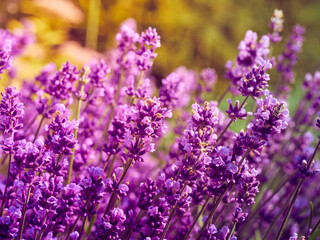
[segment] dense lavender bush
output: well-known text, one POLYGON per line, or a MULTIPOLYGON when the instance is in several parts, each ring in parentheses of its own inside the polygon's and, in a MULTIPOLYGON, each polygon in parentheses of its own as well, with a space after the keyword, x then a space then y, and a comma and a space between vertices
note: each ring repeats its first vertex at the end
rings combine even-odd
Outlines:
MULTIPOLYGON (((156 51, 160 46, 160 37, 155 29, 149 28, 141 34, 137 34, 134 20, 130 19, 123 23, 116 37, 117 47, 111 51, 110 58, 97 60, 86 66, 79 68, 68 61, 58 70, 51 64, 47 65, 33 82, 27 81, 19 92, 15 87, 7 87, 3 93, 0 105, 0 149, 2 170, 0 177, 0 239, 141 239, 145 240, 186 239, 231 240, 242 239, 317 239, 320 225, 318 175, 318 163, 314 160, 320 143, 314 136, 320 127, 317 113, 320 109, 320 73, 306 74, 302 87, 305 94, 295 112, 289 115, 287 103, 295 77, 293 69, 303 42, 304 27, 295 26, 284 51, 276 58, 270 48, 282 40, 283 18, 282 10, 276 10, 271 19, 270 32, 259 38, 256 32, 248 31, 238 47, 239 53, 235 60, 227 62, 225 78, 230 81, 229 86, 216 101, 206 99, 218 79, 214 69, 206 68, 200 74, 181 66, 164 78, 159 89, 153 87, 150 70, 157 55, 156 51), (281 80, 275 89, 269 89, 269 83, 277 80, 272 78, 271 68, 279 72, 281 80), (246 128, 237 133, 229 127, 236 121, 246 121, 246 128), (238 100, 223 99, 230 90, 238 100), (228 106, 224 113, 219 106, 222 101, 226 101, 228 106), (251 102, 253 107, 246 110, 246 102, 251 102)), ((31 37, 21 37, 2 30, 0 37, 0 74, 12 70, 11 59, 22 52, 23 45, 16 42, 28 43, 31 37)))

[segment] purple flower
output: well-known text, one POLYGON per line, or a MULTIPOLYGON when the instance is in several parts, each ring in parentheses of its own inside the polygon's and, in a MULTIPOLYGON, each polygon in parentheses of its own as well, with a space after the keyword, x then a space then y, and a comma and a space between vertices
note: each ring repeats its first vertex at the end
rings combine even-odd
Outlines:
POLYGON ((118 43, 118 47, 121 51, 130 50, 134 49, 135 47, 136 42, 139 40, 139 35, 136 31, 136 24, 135 20, 131 19, 128 19, 124 22, 123 22, 120 28, 120 32, 116 34, 116 40, 118 43))
POLYGON ((3 217, 0 217, 0 238, 3 239, 9 239, 13 238, 17 236, 19 226, 19 222, 18 222, 21 217, 22 213, 21 213, 20 209, 17 208, 13 206, 10 206, 9 209, 6 210, 6 212, 3 217))
POLYGON ((190 96, 195 87, 196 83, 196 76, 194 72, 184 67, 178 67, 175 71, 171 73, 164 79, 162 79, 162 84, 159 91, 159 96, 160 100, 164 106, 173 109, 177 107, 184 107, 188 105, 190 100, 190 96))
POLYGON ((202 70, 200 74, 200 78, 204 85, 204 90, 208 92, 210 92, 212 89, 213 85, 217 82, 217 77, 218 79, 215 69, 210 68, 206 68, 202 70))
POLYGON ((271 42, 276 43, 282 40, 282 38, 279 34, 283 29, 283 21, 284 23, 283 16, 283 11, 278 9, 275 9, 272 17, 271 18, 270 24, 271 34, 268 34, 269 37, 271 42))
POLYGON ((23 127, 22 120, 24 113, 24 106, 22 102, 21 102, 19 98, 20 94, 14 87, 7 87, 5 91, 5 93, 1 93, 2 97, 2 99, 0 105, 0 131, 1 131, 6 134, 14 133, 19 129, 23 127))
POLYGON ((153 50, 156 48, 159 48, 161 45, 160 41, 160 37, 157 32, 155 28, 153 28, 149 27, 145 32, 142 32, 140 37, 139 41, 142 47, 144 45, 153 50))
POLYGON ((231 99, 228 99, 227 101, 229 104, 229 109, 226 110, 227 113, 230 119, 232 119, 232 121, 236 121, 236 119, 240 119, 242 120, 246 119, 247 114, 248 115, 250 115, 253 113, 249 112, 247 113, 245 109, 243 108, 240 109, 239 103, 238 99, 235 103, 235 105, 233 108, 231 99))
POLYGON ((257 104, 258 108, 255 114, 254 114, 256 118, 247 126, 248 130, 254 131, 257 135, 266 140, 270 134, 275 133, 279 133, 288 126, 287 119, 289 115, 289 111, 288 111, 286 102, 280 102, 275 98, 271 95, 269 95, 264 99, 257 99, 257 104))
POLYGON ((286 45, 286 48, 284 52, 278 56, 278 60, 277 69, 281 74, 281 84, 278 89, 277 93, 286 96, 290 88, 288 85, 294 83, 294 75, 293 68, 296 64, 297 60, 297 56, 301 49, 304 40, 303 35, 305 30, 302 26, 296 25, 292 28, 292 33, 286 45))
POLYGON ((75 240, 79 238, 79 233, 76 231, 75 231, 70 234, 70 238, 73 240, 75 240))
POLYGON ((158 194, 159 191, 155 181, 149 178, 145 181, 147 182, 140 183, 140 191, 138 205, 141 209, 146 210, 147 210, 148 207, 151 206, 154 201, 154 197, 158 194))
POLYGON ((151 68, 153 64, 153 60, 157 55, 154 51, 156 50, 155 49, 161 46, 160 41, 160 37, 157 32, 155 28, 153 28, 149 27, 146 31, 142 33, 139 40, 141 47, 141 49, 136 50, 137 58, 137 65, 140 70, 143 71, 147 70, 151 68))
MULTIPOLYGON (((236 197, 236 201, 241 204, 243 203, 249 205, 251 205, 255 203, 254 199, 257 192, 259 192, 259 191, 258 187, 260 183, 257 179, 257 173, 255 169, 251 169, 245 164, 242 168, 240 172, 238 177, 236 178, 236 182, 238 190, 238 196, 236 197)), ((243 216, 239 213, 235 213, 234 218, 243 216)))
POLYGON ((97 226, 96 235, 97 239, 109 239, 120 240, 120 233, 125 229, 123 225, 126 219, 126 217, 122 209, 116 208, 112 210, 106 215, 104 217, 97 226))
POLYGON ((72 150, 75 146, 77 142, 77 140, 74 136, 74 131, 78 126, 77 122, 75 121, 69 122, 68 117, 64 117, 59 113, 61 112, 57 112, 57 114, 52 121, 46 128, 47 132, 47 138, 45 142, 52 150, 54 153, 59 154, 72 155, 72 150))
POLYGON ((46 87, 46 92, 57 99, 65 100, 70 98, 75 90, 74 84, 80 77, 79 72, 75 66, 73 65, 68 61, 63 65, 62 65, 61 69, 54 74, 51 78, 47 88, 46 87))
POLYGON ((99 60, 101 61, 97 61, 91 64, 90 67, 90 71, 88 75, 88 78, 91 84, 95 87, 102 87, 104 81, 105 83, 107 75, 108 74, 109 74, 111 70, 110 69, 103 59, 99 60))
POLYGON ((249 31, 246 32, 244 40, 240 42, 240 43, 238 47, 239 53, 237 58, 237 62, 241 65, 248 67, 248 66, 252 66, 256 63, 256 59, 261 58, 266 58, 269 52, 269 39, 267 36, 263 36, 259 42, 258 43, 258 38, 257 33, 253 32, 249 30, 249 31))
POLYGON ((258 65, 253 68, 252 69, 252 70, 241 79, 241 85, 239 88, 239 90, 243 96, 250 96, 255 99, 255 98, 260 97, 263 95, 263 90, 269 86, 268 83, 270 79, 269 75, 265 72, 272 67, 271 63, 269 61, 261 60, 258 65))
MULTIPOLYGON (((6 39, 4 44, 3 45, 0 50, 0 74, 2 74, 6 69, 10 69, 12 64, 12 57, 10 56, 11 50, 11 40, 7 39, 6 39)), ((0 78, 1 80, 1 76, 0 78)))

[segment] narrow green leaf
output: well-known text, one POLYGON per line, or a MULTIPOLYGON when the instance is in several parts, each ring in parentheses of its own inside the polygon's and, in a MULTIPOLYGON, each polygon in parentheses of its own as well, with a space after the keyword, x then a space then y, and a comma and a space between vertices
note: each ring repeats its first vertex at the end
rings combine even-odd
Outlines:
POLYGON ((320 231, 320 229, 317 229, 309 238, 308 240, 316 240, 318 235, 319 235, 320 231))

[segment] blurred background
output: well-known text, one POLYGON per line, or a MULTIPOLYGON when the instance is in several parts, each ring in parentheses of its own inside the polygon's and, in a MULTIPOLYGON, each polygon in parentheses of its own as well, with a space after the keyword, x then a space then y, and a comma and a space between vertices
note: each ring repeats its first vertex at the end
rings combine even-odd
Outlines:
POLYGON ((183 65, 194 70, 200 70, 207 67, 215 68, 219 76, 219 88, 226 84, 223 79, 225 61, 235 59, 239 42, 244 36, 246 30, 251 29, 260 35, 268 33, 270 18, 275 8, 282 9, 284 13, 284 40, 273 50, 276 55, 282 51, 293 25, 297 23, 306 27, 305 40, 296 68, 297 81, 301 80, 306 72, 314 72, 320 65, 320 0, 292 0, 288 1, 268 0, 261 1, 249 0, 89 0, 0 0, 0 27, 13 30, 25 26, 35 33, 35 43, 28 47, 20 58, 14 61, 19 70, 16 75, 18 79, 32 78, 46 63, 53 62, 59 65, 69 59, 74 63, 80 65, 100 56, 115 45, 115 36, 121 23, 128 18, 136 19, 139 33, 149 26, 156 27, 161 37, 162 46, 157 50, 158 56, 154 62, 153 73, 159 81, 178 66, 183 65))

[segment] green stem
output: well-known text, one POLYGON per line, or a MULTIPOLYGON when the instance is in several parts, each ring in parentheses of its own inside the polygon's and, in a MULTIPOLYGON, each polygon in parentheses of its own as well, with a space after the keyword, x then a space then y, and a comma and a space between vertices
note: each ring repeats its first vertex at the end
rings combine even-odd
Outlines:
MULTIPOLYGON (((233 121, 232 118, 223 130, 217 139, 215 144, 214 147, 216 147, 223 136, 224 134, 231 125, 233 121)), ((249 96, 246 96, 246 97, 243 101, 239 108, 240 109, 244 106, 249 96)))
POLYGON ((112 172, 115 160, 116 156, 115 154, 111 161, 110 166, 108 168, 107 173, 107 177, 110 177, 112 172))
POLYGON ((3 196, 1 210, 0 215, 3 216, 3 213, 5 205, 7 194, 7 193, 10 177, 11 163, 12 159, 12 155, 10 152, 9 157, 9 163, 8 167, 7 178, 6 182, 5 189, 3 196))
POLYGON ((194 221, 193 222, 193 223, 184 239, 185 240, 187 240, 192 231, 194 227, 198 221, 198 220, 207 206, 209 202, 210 198, 211 197, 207 196, 205 203, 202 207, 200 211, 197 215, 194 221))
MULTIPOLYGON (((144 211, 145 210, 141 209, 138 214, 135 221, 134 225, 135 227, 142 217, 144 213, 144 211)), ((134 229, 132 226, 127 233, 124 238, 124 240, 129 240, 131 236, 134 229)))
POLYGON ((78 216, 72 228, 68 233, 65 239, 66 240, 68 240, 70 238, 70 234, 75 230, 78 220, 79 222, 80 216, 78 216))
POLYGON ((79 239, 81 240, 81 239, 83 232, 85 224, 87 220, 88 215, 86 215, 84 219, 83 223, 81 227, 81 230, 79 235, 79 239))
POLYGON ((267 198, 263 203, 258 205, 258 206, 254 211, 249 217, 246 221, 247 223, 251 221, 256 214, 261 210, 261 208, 265 206, 277 193, 284 187, 286 183, 292 179, 295 175, 296 174, 293 174, 290 176, 281 183, 276 189, 276 190, 273 191, 272 195, 267 198))
POLYGON ((229 91, 230 90, 230 86, 228 86, 228 87, 219 98, 218 101, 218 106, 219 106, 223 99, 229 91))
MULTIPOLYGON (((169 230, 170 223, 174 215, 175 209, 176 211, 177 204, 178 202, 171 208, 168 220, 166 223, 165 227, 160 240, 163 240, 164 239, 166 235, 168 230, 169 230)), ((187 185, 186 183, 185 183, 180 193, 180 199, 187 185)))
MULTIPOLYGON (((81 83, 80 96, 78 102, 76 116, 76 120, 78 124, 78 126, 74 131, 74 135, 75 139, 77 139, 79 126, 79 121, 81 106, 82 100, 82 96, 84 92, 84 84, 81 83)), ((73 152, 70 159, 68 175, 67 184, 70 184, 71 180, 72 171, 73 167, 74 158, 75 154, 75 146, 72 151, 73 152)))
POLYGON ((109 155, 108 156, 104 164, 103 168, 104 172, 106 168, 108 163, 111 156, 111 154, 109 155))
POLYGON ((284 220, 282 222, 279 232, 278 232, 276 240, 280 240, 281 237, 285 226, 290 216, 294 203, 295 202, 302 187, 303 179, 300 179, 298 184, 294 192, 293 198, 286 213, 284 220))
POLYGON ((320 224, 320 218, 314 227, 313 227, 311 232, 310 235, 311 237, 313 233, 319 228, 320 224))
POLYGON ((40 131, 42 125, 44 120, 45 120, 45 113, 43 113, 39 124, 34 137, 33 142, 33 144, 36 140, 40 131))
MULTIPOLYGON (((141 71, 139 76, 138 79, 138 80, 135 85, 135 90, 137 90, 141 82, 142 77, 143 75, 143 71, 141 71)), ((132 96, 130 104, 130 106, 132 106, 134 102, 135 98, 136 97, 132 96)))
POLYGON ((128 164, 124 170, 124 172, 123 172, 121 177, 118 183, 115 188, 115 189, 110 198, 104 215, 108 214, 108 213, 113 205, 115 198, 115 192, 123 181, 129 169, 132 164, 133 160, 133 158, 131 158, 128 164))
POLYGON ((221 194, 217 200, 217 201, 205 222, 201 229, 199 234, 197 240, 200 240, 206 228, 211 221, 211 220, 213 217, 213 216, 216 212, 219 205, 226 193, 228 189, 230 184, 229 183, 226 187, 225 191, 221 194))
POLYGON ((176 205, 172 207, 170 211, 169 217, 164 229, 163 233, 160 240, 163 240, 165 237, 169 228, 170 223, 174 215, 174 213, 176 209, 176 205))
MULTIPOLYGON (((291 202, 287 211, 284 219, 282 222, 279 232, 278 232, 276 240, 279 240, 281 237, 285 226, 289 218, 294 204, 302 187, 303 182, 305 178, 301 178, 299 181, 298 185, 296 186, 292 201, 291 202)), ((315 149, 313 153, 308 162, 307 167, 307 171, 310 169, 311 165, 316 154, 319 148, 320 144, 320 140, 319 140, 315 149)))
MULTIPOLYGON (((87 236, 89 236, 92 230, 92 228, 96 220, 97 216, 96 213, 95 216, 94 214, 90 220, 90 223, 86 231, 87 236)), ((99 206, 98 204, 96 207, 96 211, 99 207, 99 206)))
POLYGON ((238 223, 234 222, 233 225, 232 229, 227 239, 228 240, 230 240, 236 228, 236 224, 238 223))
POLYGON ((274 228, 274 227, 277 222, 277 221, 279 218, 283 213, 288 205, 290 201, 286 201, 284 206, 282 207, 280 211, 277 215, 273 220, 271 224, 268 229, 263 238, 263 240, 267 240, 269 235, 274 228))
POLYGON ((26 205, 29 201, 30 196, 31 192, 31 184, 28 189, 28 191, 27 198, 23 207, 22 213, 23 217, 22 215, 22 221, 19 235, 19 239, 21 240, 22 238, 23 233, 25 224, 25 219, 27 210, 26 209, 26 205))
MULTIPOLYGON (((40 234, 38 240, 42 240, 42 237, 45 231, 45 229, 42 229, 40 232, 40 234)), ((45 213, 45 217, 43 223, 44 224, 46 224, 47 216, 47 210, 45 213)))

